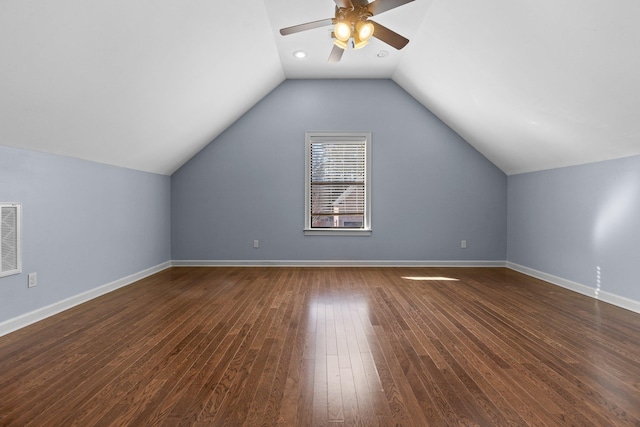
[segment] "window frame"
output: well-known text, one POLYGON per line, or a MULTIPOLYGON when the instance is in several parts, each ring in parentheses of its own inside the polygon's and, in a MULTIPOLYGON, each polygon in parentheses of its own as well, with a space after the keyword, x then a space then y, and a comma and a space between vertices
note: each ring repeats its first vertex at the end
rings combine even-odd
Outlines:
POLYGON ((304 235, 313 235, 368 236, 372 234, 371 221, 371 141, 372 133, 364 131, 356 132, 329 132, 307 131, 305 134, 305 206, 304 235), (323 143, 345 143, 364 142, 365 148, 365 197, 363 221, 363 228, 311 228, 311 149, 312 143, 323 143))

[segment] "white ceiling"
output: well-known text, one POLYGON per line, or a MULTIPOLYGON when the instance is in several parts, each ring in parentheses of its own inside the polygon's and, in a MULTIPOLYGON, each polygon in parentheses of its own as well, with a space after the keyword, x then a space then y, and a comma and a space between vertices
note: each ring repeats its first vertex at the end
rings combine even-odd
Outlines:
POLYGON ((380 15, 374 19, 412 41, 400 52, 375 39, 360 51, 347 50, 338 65, 325 62, 331 50, 330 27, 282 37, 279 28, 334 16, 334 3, 330 0, 246 0, 242 2, 211 0, 80 1, 76 0, 4 0, 0 2, 0 145, 16 146, 164 174, 172 173, 286 78, 392 78, 505 172, 512 174, 640 154, 640 3, 635 0, 540 0, 533 2, 450 0, 419 0, 380 15), (298 49, 307 50, 308 58, 301 62, 291 54, 298 49), (385 59, 376 56, 382 49, 390 53, 385 59))
POLYGON ((2 0, 0 7, 0 143, 169 175, 284 80, 284 75, 271 29, 262 0, 243 0, 241 17, 235 1, 203 0, 98 0, 92 1, 70 0, 2 0))

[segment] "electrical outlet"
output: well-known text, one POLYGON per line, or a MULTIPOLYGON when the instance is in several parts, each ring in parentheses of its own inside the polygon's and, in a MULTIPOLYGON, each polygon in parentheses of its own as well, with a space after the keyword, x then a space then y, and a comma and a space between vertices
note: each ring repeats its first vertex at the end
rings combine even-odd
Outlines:
POLYGON ((259 248, 259 240, 254 240, 253 243, 253 247, 255 248, 259 248))
POLYGON ((28 286, 29 288, 34 287, 37 285, 37 273, 31 273, 29 274, 28 275, 28 286))
POLYGON ((462 240, 461 243, 461 247, 462 249, 466 249, 467 247, 467 240, 462 240))

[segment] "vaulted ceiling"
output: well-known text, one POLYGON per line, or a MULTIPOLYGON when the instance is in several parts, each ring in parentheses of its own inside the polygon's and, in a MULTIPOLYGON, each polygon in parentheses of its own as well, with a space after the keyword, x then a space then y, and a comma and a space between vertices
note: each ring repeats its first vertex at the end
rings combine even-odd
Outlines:
POLYGON ((410 39, 410 43, 399 52, 376 38, 362 50, 347 50, 338 64, 326 63, 332 47, 330 26, 281 37, 279 28, 332 17, 335 4, 332 0, 246 0, 242 2, 213 0, 136 0, 85 1, 5 0, 0 3, 0 144, 71 156, 156 173, 169 175, 287 78, 391 78, 433 112, 508 175, 640 154, 640 3, 635 0, 592 1, 584 0, 517 2, 502 0, 417 0, 375 17, 376 21, 410 39), (295 50, 307 51, 304 61, 292 56, 295 50))

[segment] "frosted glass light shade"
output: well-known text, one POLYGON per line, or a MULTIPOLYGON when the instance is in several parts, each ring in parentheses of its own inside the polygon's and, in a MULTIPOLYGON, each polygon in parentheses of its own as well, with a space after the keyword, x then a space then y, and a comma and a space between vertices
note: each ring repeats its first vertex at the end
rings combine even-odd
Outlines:
POLYGON ((356 25, 356 30, 358 34, 359 39, 364 42, 368 41, 373 35, 374 31, 374 26, 371 22, 363 21, 359 21, 356 25))
POLYGON ((342 21, 338 21, 334 28, 334 32, 336 39, 343 42, 347 42, 351 36, 351 26, 348 22, 342 21))

